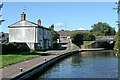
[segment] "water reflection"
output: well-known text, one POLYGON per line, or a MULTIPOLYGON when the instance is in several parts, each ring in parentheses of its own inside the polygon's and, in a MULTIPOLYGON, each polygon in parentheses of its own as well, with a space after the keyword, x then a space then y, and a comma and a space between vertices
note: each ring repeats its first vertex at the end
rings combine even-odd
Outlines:
POLYGON ((105 51, 96 51, 82 52, 71 56, 61 61, 55 65, 45 73, 44 74, 39 76, 37 79, 42 78, 117 78, 118 76, 118 58, 115 57, 114 52, 115 51, 107 50, 105 51))

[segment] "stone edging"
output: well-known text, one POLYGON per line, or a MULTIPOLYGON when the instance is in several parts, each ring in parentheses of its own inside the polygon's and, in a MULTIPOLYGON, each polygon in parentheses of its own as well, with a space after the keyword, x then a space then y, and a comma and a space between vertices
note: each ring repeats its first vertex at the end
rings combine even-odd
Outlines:
POLYGON ((78 50, 70 52, 65 53, 52 58, 53 59, 50 59, 46 61, 41 64, 39 64, 35 66, 34 67, 27 70, 23 72, 22 72, 18 75, 12 78, 12 80, 23 80, 30 79, 34 76, 36 76, 34 75, 43 70, 52 64, 53 64, 61 59, 62 59, 73 54, 75 54, 79 52, 86 51, 100 51, 105 49, 84 49, 82 50, 78 50))
POLYGON ((79 50, 76 51, 68 52, 57 56, 52 58, 52 59, 46 61, 41 64, 39 64, 35 66, 32 68, 30 68, 30 69, 23 72, 22 72, 16 76, 13 76, 11 80, 23 80, 31 78, 31 76, 33 76, 39 72, 46 68, 50 65, 60 60, 61 59, 71 55, 79 52, 79 50))

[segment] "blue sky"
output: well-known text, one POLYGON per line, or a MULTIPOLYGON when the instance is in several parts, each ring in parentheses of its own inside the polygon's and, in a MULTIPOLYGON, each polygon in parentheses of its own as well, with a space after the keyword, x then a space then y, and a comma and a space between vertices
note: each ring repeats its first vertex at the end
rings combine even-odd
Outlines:
POLYGON ((5 2, 2 11, 2 19, 5 19, 5 22, 3 22, 2 27, 2 31, 5 32, 9 32, 8 27, 10 25, 20 20, 21 20, 21 14, 23 11, 25 5, 27 6, 26 8, 27 10, 25 11, 26 15, 26 19, 29 21, 36 23, 38 19, 41 19, 42 23, 42 25, 48 27, 52 24, 55 24, 55 30, 57 30, 57 31, 62 29, 71 30, 78 30, 82 29, 86 30, 90 30, 92 25, 100 21, 101 22, 106 22, 111 26, 115 28, 117 31, 117 22, 116 24, 117 18, 117 14, 115 10, 112 9, 118 6, 114 3, 116 2, 30 2, 5 2))

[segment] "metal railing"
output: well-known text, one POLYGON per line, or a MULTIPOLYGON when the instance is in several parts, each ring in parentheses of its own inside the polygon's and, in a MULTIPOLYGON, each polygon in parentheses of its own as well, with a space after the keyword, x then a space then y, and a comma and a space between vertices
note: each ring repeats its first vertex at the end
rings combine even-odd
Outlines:
POLYGON ((98 40, 114 40, 115 36, 95 36, 95 39, 98 40))

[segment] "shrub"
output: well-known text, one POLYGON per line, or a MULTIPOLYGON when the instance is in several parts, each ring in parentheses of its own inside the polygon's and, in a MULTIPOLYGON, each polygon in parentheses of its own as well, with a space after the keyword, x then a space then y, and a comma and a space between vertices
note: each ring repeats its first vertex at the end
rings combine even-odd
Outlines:
POLYGON ((116 43, 115 41, 114 50, 120 50, 120 28, 119 31, 115 37, 116 43))
POLYGON ((95 40, 95 36, 93 36, 93 34, 89 32, 79 32, 71 34, 71 37, 70 35, 72 42, 72 43, 76 44, 78 47, 82 47, 81 46, 83 43, 83 41, 91 41, 95 40))
POLYGON ((1 44, 2 46, 2 54, 15 54, 21 52, 29 51, 29 49, 22 47, 21 44, 13 43, 9 43, 7 44, 1 44))

